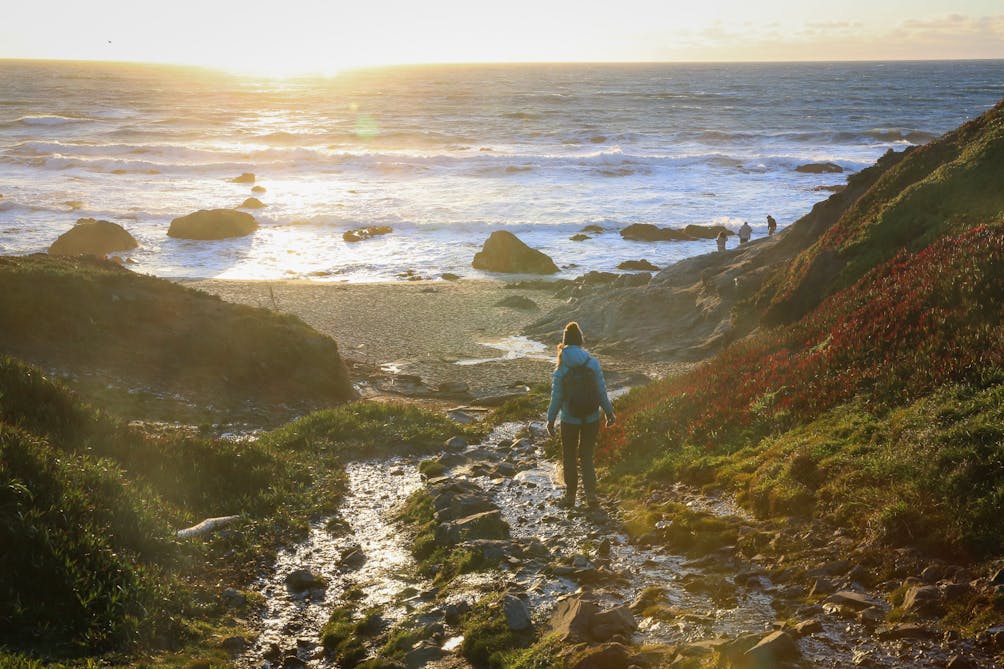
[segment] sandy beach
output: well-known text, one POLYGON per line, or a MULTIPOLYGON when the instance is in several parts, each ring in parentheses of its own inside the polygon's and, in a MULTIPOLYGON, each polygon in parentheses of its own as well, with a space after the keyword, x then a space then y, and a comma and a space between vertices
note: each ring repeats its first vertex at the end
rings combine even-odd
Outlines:
MULTIPOLYGON (((518 338, 524 328, 560 302, 548 291, 511 289, 502 281, 423 281, 403 283, 329 284, 301 281, 267 282, 262 281, 192 280, 182 284, 217 295, 228 301, 273 309, 295 315, 337 341, 355 382, 361 385, 364 393, 399 392, 422 395, 423 389, 435 390, 444 384, 466 383, 474 397, 502 395, 512 388, 548 381, 556 342, 537 343, 518 338), (499 302, 518 295, 533 301, 538 308, 500 307, 499 302)), ((613 384, 629 370, 616 360, 603 360, 613 384)))

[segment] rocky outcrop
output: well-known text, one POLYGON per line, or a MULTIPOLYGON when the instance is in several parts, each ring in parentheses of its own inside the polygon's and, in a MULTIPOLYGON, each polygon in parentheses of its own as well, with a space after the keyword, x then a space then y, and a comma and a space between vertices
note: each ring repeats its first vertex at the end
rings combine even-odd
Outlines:
POLYGON ((215 240, 246 236, 258 229, 258 223, 251 214, 230 209, 214 209, 212 210, 201 210, 185 216, 173 219, 168 230, 168 236, 178 238, 200 240, 215 240))
POLYGON ((618 269, 628 271, 658 271, 659 268, 645 259, 639 260, 630 260, 621 262, 618 266, 618 269))
POLYGON ((693 237, 680 230, 667 227, 663 228, 652 224, 642 223, 636 223, 623 228, 620 232, 621 236, 626 240, 635 241, 645 241, 649 242, 658 241, 689 241, 694 239, 693 237))
POLYGON ((472 265, 475 269, 492 272, 530 274, 552 274, 560 271, 551 258, 538 250, 529 247, 509 231, 494 231, 485 242, 481 251, 475 255, 472 265))
POLYGON ((717 238, 719 234, 723 232, 728 236, 732 236, 737 234, 723 226, 719 225, 708 226, 696 225, 691 224, 684 227, 683 232, 692 237, 698 239, 713 239, 717 238))
POLYGON ((817 174, 832 173, 841 173, 845 170, 840 165, 830 162, 825 162, 823 163, 811 163, 800 165, 795 168, 797 172, 817 174))
POLYGON ((242 174, 229 180, 231 183, 246 184, 251 183, 255 183, 256 177, 254 173, 242 173, 242 174))
POLYGON ((389 226, 369 226, 362 228, 349 230, 343 233, 343 240, 351 243, 363 241, 374 237, 389 234, 394 230, 389 226))
POLYGON ((92 255, 101 257, 113 252, 127 251, 138 247, 138 242, 121 226, 112 222, 90 218, 82 218, 77 221, 74 227, 61 235, 47 250, 50 255, 74 256, 79 255, 92 255))

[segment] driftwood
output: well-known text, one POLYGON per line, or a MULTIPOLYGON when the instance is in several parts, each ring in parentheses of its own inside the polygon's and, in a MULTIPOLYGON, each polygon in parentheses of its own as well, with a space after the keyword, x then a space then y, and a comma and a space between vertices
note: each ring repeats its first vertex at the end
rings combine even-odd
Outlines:
POLYGON ((209 518, 191 527, 179 530, 176 533, 178 538, 182 539, 199 536, 211 533, 227 525, 231 524, 240 518, 239 514, 238 515, 209 518))

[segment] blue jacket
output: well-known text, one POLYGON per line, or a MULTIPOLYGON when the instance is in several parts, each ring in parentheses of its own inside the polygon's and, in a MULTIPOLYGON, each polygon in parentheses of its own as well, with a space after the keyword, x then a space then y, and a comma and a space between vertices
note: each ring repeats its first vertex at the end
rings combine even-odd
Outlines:
POLYGON ((560 410, 562 423, 577 424, 597 422, 600 418, 600 409, 609 417, 613 415, 613 408, 607 393, 604 377, 599 362, 595 357, 591 357, 584 349, 578 346, 570 345, 564 347, 559 357, 559 364, 552 376, 552 386, 550 403, 547 414, 548 423, 554 422, 560 410), (578 367, 588 358, 587 367, 593 371, 601 402, 600 408, 583 420, 573 416, 569 413, 565 396, 563 379, 571 368, 578 367))

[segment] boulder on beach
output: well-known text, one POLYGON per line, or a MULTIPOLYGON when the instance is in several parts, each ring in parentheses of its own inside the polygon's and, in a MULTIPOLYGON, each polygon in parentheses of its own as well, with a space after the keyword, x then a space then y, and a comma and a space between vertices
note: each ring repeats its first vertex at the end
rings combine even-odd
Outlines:
POLYGON ((253 183, 257 180, 255 174, 251 173, 242 173, 240 176, 230 179, 230 183, 237 183, 242 184, 249 183, 253 183))
POLYGON ((259 224, 251 214, 230 209, 214 209, 212 210, 201 210, 185 216, 173 219, 170 225, 168 236, 179 238, 201 240, 213 240, 245 236, 257 230, 259 224))
POLYGON ((362 228, 349 230, 343 233, 343 240, 347 242, 359 242, 376 236, 385 235, 390 233, 394 230, 389 226, 370 226, 362 228))
POLYGON ((134 237, 121 226, 112 222, 90 218, 80 218, 72 228, 63 234, 47 249, 50 255, 74 256, 83 254, 104 257, 107 253, 125 251, 136 248, 138 244, 134 237))
POLYGON ((256 197, 249 197, 241 204, 239 208, 257 209, 266 207, 267 206, 256 197))
POLYGON ((476 254, 472 262, 474 268, 485 271, 507 273, 544 274, 552 274, 560 271, 551 258, 538 250, 529 247, 509 231, 495 231, 486 240, 481 251, 476 254))
POLYGON ((832 173, 841 173, 845 170, 840 165, 830 162, 826 162, 824 163, 811 163, 800 165, 795 168, 797 172, 817 174, 832 173))
POLYGON ((618 266, 618 269, 628 271, 658 271, 659 268, 645 259, 641 259, 639 260, 630 260, 621 262, 618 266))
POLYGON ((691 236, 682 231, 671 228, 662 228, 652 224, 642 223, 637 223, 627 226, 621 230, 621 235, 625 240, 636 241, 683 241, 694 240, 691 236))

